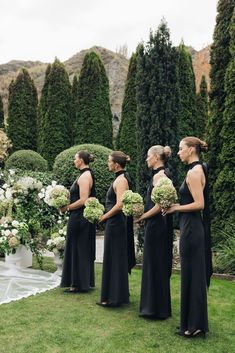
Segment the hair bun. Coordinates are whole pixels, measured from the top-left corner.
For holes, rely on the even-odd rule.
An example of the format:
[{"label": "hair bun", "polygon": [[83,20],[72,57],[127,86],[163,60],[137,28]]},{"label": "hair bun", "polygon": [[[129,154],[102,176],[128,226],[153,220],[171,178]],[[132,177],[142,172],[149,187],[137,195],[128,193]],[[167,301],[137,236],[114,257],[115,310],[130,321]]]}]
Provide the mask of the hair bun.
[{"label": "hair bun", "polygon": [[201,141],[200,146],[200,150],[203,152],[207,152],[208,150],[208,146],[206,142],[205,141]]},{"label": "hair bun", "polygon": [[170,147],[169,146],[165,146],[164,149],[164,153],[166,158],[169,158],[171,156],[172,152]]},{"label": "hair bun", "polygon": [[91,153],[89,156],[89,161],[92,162],[94,161],[94,157]]}]

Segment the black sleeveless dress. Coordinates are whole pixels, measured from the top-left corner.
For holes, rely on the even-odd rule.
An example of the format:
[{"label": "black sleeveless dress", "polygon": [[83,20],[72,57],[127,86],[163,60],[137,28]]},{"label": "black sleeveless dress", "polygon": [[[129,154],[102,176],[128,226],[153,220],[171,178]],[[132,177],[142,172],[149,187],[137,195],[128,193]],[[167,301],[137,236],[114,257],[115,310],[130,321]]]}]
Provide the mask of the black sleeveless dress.
[{"label": "black sleeveless dress", "polygon": [[[83,207],[70,211],[69,219],[67,229],[67,235],[64,258],[63,269],[62,274],[61,287],[74,287],[81,291],[87,291],[95,285],[94,272],[95,250],[95,225],[87,221],[83,216],[84,205]],[[70,189],[70,204],[80,199],[80,193],[79,186],[76,179]],[[82,173],[88,170],[90,171],[93,179],[93,185],[89,196],[95,197],[96,195],[94,177],[89,168],[85,168],[80,171]]]},{"label": "black sleeveless dress", "polygon": [[[172,215],[168,215],[164,218],[160,212],[154,216],[146,220],[145,225],[144,248],[142,277],[140,306],[140,316],[158,319],[165,319],[171,316],[170,282],[172,258],[173,230]],[[151,195],[153,187],[153,176],[152,178],[147,192],[145,212],[146,212],[155,206],[151,199]],[[157,174],[160,170],[166,169],[163,166],[153,171],[153,175]]]},{"label": "black sleeveless dress", "polygon": [[[129,303],[128,267],[127,248],[126,216],[120,211],[119,213],[107,219],[105,226],[104,251],[103,260],[102,282],[101,291],[101,302],[107,302],[113,306],[118,306]],[[116,204],[116,194],[114,191],[112,183],[106,195],[106,213]],[[116,176],[123,174],[119,172]]]},{"label": "black sleeveless dress", "polygon": [[[181,314],[180,331],[184,332],[188,330],[192,332],[199,329],[207,333],[208,329],[207,298],[207,276],[205,256],[205,234],[202,213],[199,211],[194,211],[192,212],[184,212],[180,213],[180,249],[181,271]],[[185,179],[179,190],[181,198],[180,204],[183,205],[189,204],[194,201]],[[194,162],[193,166],[200,163]]]}]

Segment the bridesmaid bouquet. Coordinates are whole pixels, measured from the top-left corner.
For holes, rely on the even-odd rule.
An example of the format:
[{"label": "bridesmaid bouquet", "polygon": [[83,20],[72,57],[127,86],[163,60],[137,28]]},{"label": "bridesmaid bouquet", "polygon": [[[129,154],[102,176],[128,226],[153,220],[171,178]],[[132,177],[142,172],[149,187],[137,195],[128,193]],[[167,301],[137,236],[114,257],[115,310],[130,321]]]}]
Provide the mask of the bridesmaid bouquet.
[{"label": "bridesmaid bouquet", "polygon": [[168,208],[177,201],[177,194],[172,182],[169,178],[164,177],[159,180],[152,190],[151,199],[155,204],[159,204],[159,205],[162,209],[166,209]]},{"label": "bridesmaid bouquet", "polygon": [[67,205],[69,202],[69,198],[70,194],[68,190],[62,185],[57,185],[56,182],[52,182],[52,184],[46,187],[48,188],[44,189],[42,189],[39,195],[40,198],[44,198],[45,203],[46,203],[50,206],[57,208],[57,209]]},{"label": "bridesmaid bouquet", "polygon": [[131,190],[128,190],[124,192],[122,196],[123,207],[122,209],[123,213],[127,216],[132,216],[137,217],[141,216],[144,212],[143,198],[142,197],[140,194],[132,192]]},{"label": "bridesmaid bouquet", "polygon": [[83,212],[83,216],[91,223],[93,223],[97,222],[104,213],[105,208],[104,207],[99,201],[97,198],[93,197],[90,198],[89,197],[85,203],[85,208]]}]

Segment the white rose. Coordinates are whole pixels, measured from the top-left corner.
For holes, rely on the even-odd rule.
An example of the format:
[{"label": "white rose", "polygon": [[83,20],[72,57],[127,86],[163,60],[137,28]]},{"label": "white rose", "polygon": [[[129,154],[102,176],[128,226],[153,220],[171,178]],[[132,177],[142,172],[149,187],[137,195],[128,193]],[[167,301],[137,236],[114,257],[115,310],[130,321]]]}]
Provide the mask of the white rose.
[{"label": "white rose", "polygon": [[59,230],[59,234],[61,235],[64,234],[63,230]]},{"label": "white rose", "polygon": [[63,222],[60,220],[58,220],[57,223],[60,224]]},{"label": "white rose", "polygon": [[3,226],[5,227],[3,228],[8,228],[8,224],[6,223],[5,222]]},{"label": "white rose", "polygon": [[17,228],[19,226],[19,222],[17,220],[13,220],[12,222],[12,226]]},{"label": "white rose", "polygon": [[5,231],[5,236],[9,236],[11,233],[12,232],[8,229],[6,230]]},{"label": "white rose", "polygon": [[38,195],[38,196],[40,199],[44,198],[44,194],[40,192]]},{"label": "white rose", "polygon": [[4,183],[2,187],[4,189],[6,189],[10,186],[6,183]]},{"label": "white rose", "polygon": [[18,230],[16,229],[14,229],[13,228],[12,233],[14,236],[18,234]]},{"label": "white rose", "polygon": [[11,169],[9,169],[9,171],[10,175],[14,175],[15,174],[15,170]]},{"label": "white rose", "polygon": [[10,190],[6,190],[6,194],[5,192],[6,199],[12,199],[12,192]]},{"label": "white rose", "polygon": [[51,184],[54,188],[57,184],[57,182],[53,180]]}]

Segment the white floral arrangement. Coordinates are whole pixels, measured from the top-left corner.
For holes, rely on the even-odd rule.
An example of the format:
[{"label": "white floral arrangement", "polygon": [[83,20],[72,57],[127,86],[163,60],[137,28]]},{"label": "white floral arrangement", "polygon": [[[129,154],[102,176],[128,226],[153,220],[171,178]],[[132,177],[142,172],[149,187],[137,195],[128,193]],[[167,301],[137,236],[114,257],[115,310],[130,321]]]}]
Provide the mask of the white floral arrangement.
[{"label": "white floral arrangement", "polygon": [[127,216],[139,217],[140,216],[144,213],[144,210],[143,199],[141,195],[130,190],[126,190],[123,194],[121,200],[123,203],[122,212]]},{"label": "white floral arrangement", "polygon": [[159,205],[162,209],[166,209],[168,208],[177,201],[177,193],[175,188],[172,182],[169,178],[163,177],[162,179],[161,177],[152,190],[151,199],[155,204],[159,204]]},{"label": "white floral arrangement", "polygon": [[24,222],[20,222],[16,220],[5,220],[4,222],[0,223],[0,249],[8,255],[14,253],[20,244],[22,244],[26,246],[30,244],[31,240],[31,237],[30,237],[28,225]]},{"label": "white floral arrangement", "polygon": [[63,229],[59,229],[58,232],[55,232],[51,234],[51,238],[47,241],[46,248],[50,251],[51,251],[55,254],[59,254],[61,258],[63,258],[65,246],[66,236],[66,227],[63,227]]},{"label": "white floral arrangement", "polygon": [[98,221],[104,213],[105,208],[104,207],[99,201],[98,199],[94,197],[89,197],[85,203],[85,208],[83,212],[83,216],[91,223],[94,223]]},{"label": "white floral arrangement", "polygon": [[47,186],[46,188],[42,188],[39,193],[38,195],[40,199],[44,199],[44,202],[50,206],[53,207],[57,208],[57,209],[67,205],[70,201],[69,199],[70,195],[69,191],[63,185],[59,185],[56,181],[52,181],[52,184]]},{"label": "white floral arrangement", "polygon": [[13,185],[11,189],[13,194],[21,193],[25,195],[26,196],[31,191],[35,191],[39,192],[42,188],[42,183],[31,177],[22,177],[15,183]]}]

